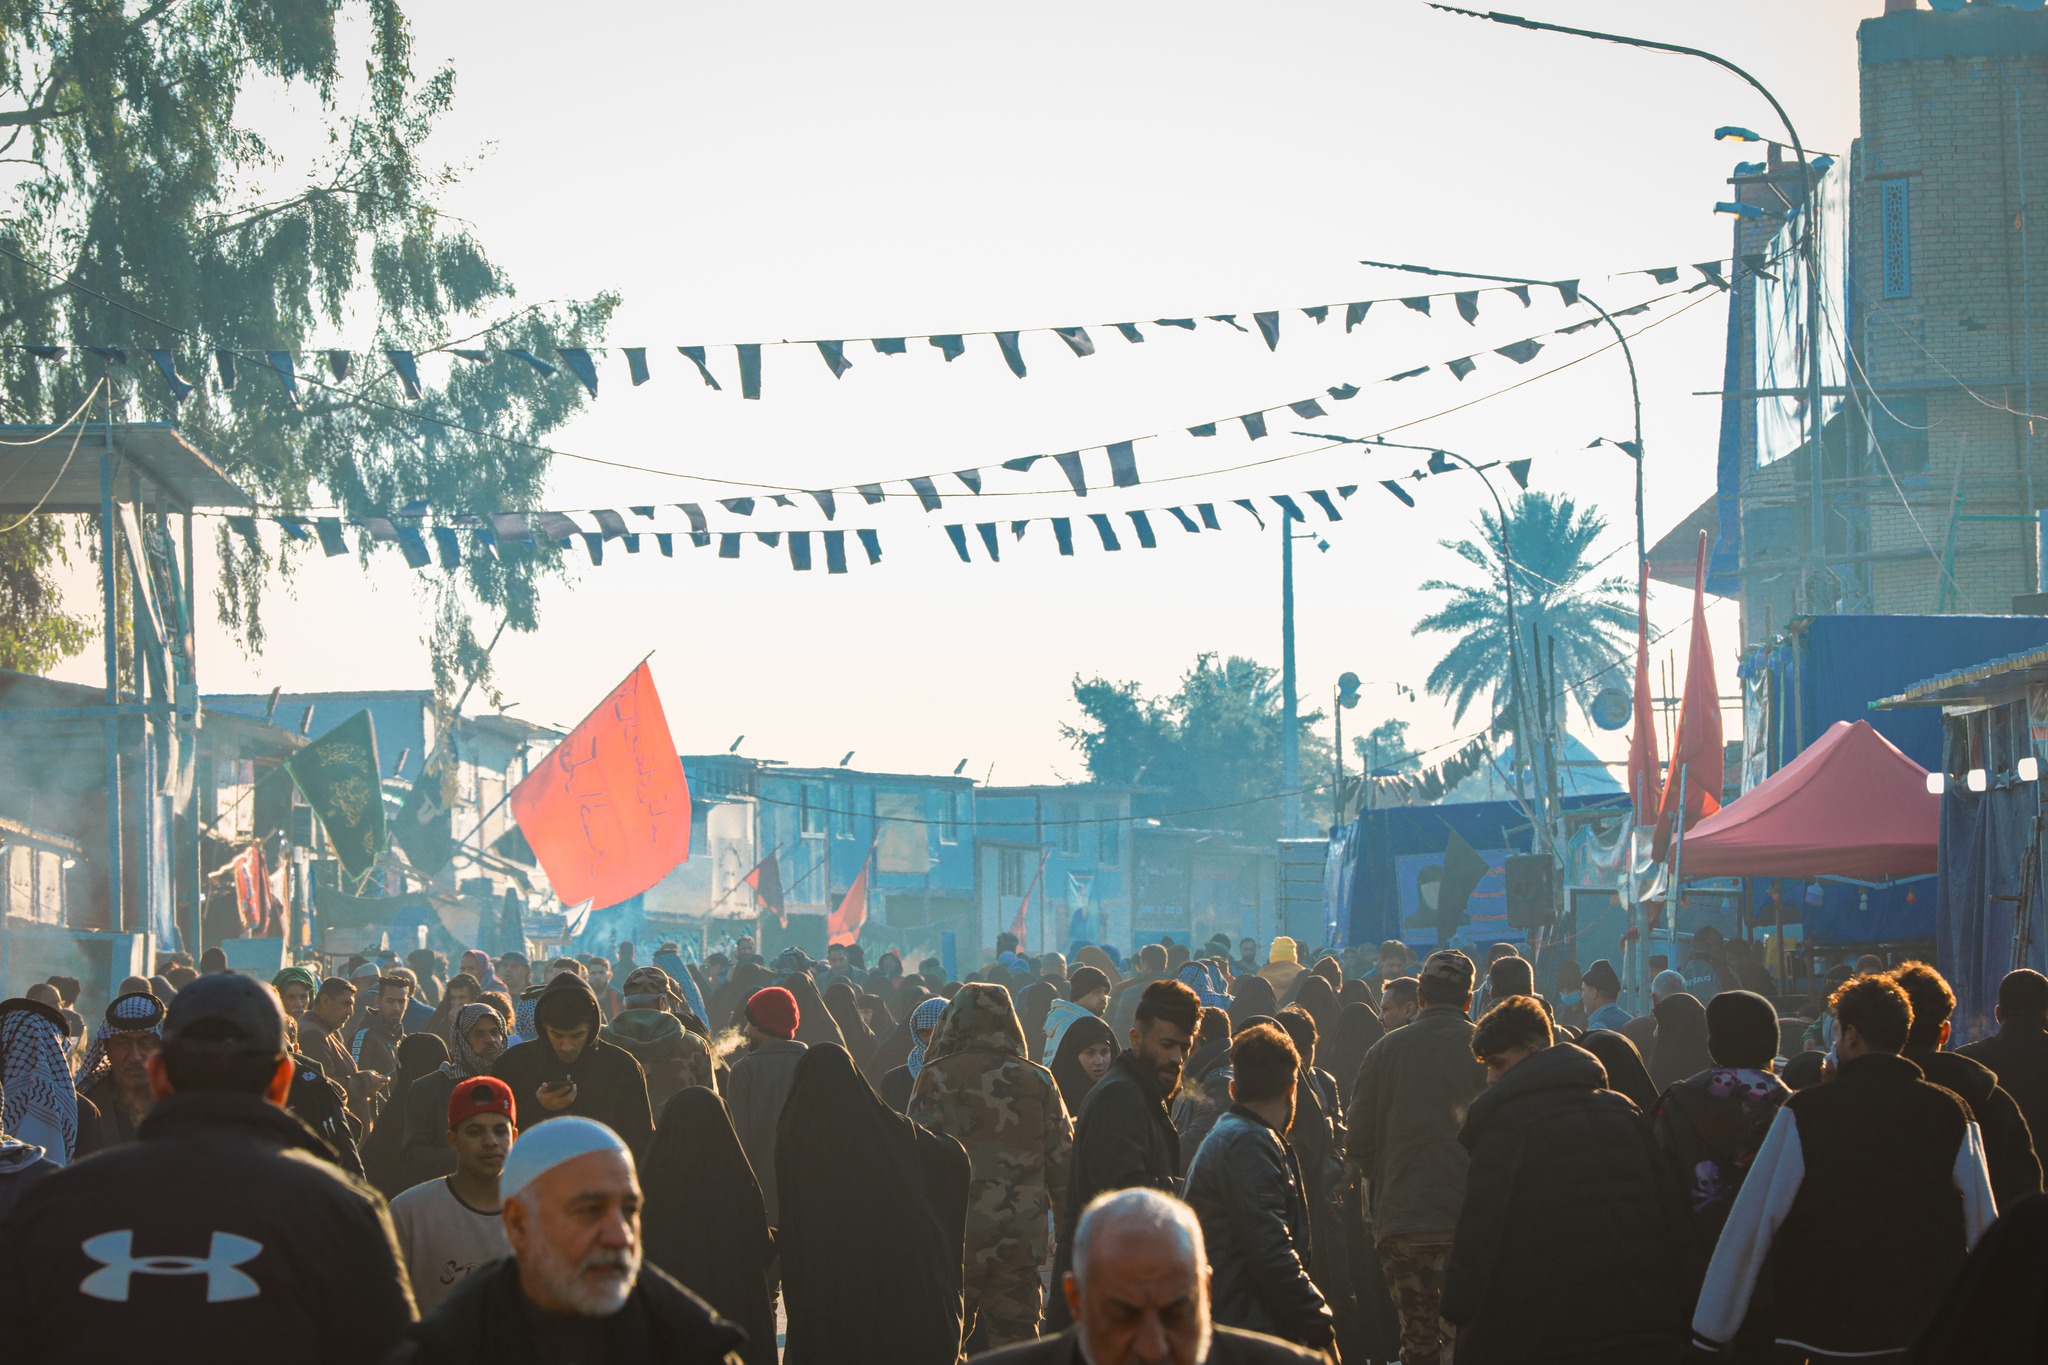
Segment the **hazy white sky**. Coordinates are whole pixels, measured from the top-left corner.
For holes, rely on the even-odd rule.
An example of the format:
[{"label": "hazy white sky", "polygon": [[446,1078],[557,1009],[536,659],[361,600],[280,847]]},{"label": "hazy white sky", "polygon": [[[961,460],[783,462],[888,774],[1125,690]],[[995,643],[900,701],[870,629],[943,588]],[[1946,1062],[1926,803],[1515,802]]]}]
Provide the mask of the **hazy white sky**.
[{"label": "hazy white sky", "polygon": [[[1212,325],[1130,346],[1097,328],[1098,356],[1079,361],[1047,335],[1024,338],[1031,377],[1013,379],[986,336],[951,366],[920,342],[899,359],[851,345],[852,372],[835,382],[811,349],[770,349],[762,402],[739,400],[731,351],[712,353],[728,391],[704,389],[675,344],[1067,325],[1344,302],[1429,288],[1357,266],[1366,256],[1587,281],[1612,307],[1667,292],[1614,271],[1716,258],[1728,250],[1728,222],[1709,212],[1742,150],[1710,137],[1723,122],[1772,129],[1766,104],[1707,64],[1460,20],[1409,0],[960,4],[450,4],[414,4],[420,64],[456,63],[459,97],[435,150],[475,166],[449,198],[532,300],[620,291],[611,345],[648,345],[654,382],[633,390],[616,351],[603,365],[602,397],[555,445],[661,469],[806,487],[906,476],[1167,431],[1138,450],[1148,480],[1305,450],[1291,429],[1373,434],[1446,409],[1601,346],[1597,331],[1558,341],[1524,371],[1495,360],[1460,385],[1446,375],[1366,391],[1318,422],[1275,421],[1266,441],[1188,439],[1184,426],[1504,344],[1574,317],[1489,296],[1477,327],[1380,308],[1352,335],[1288,312],[1279,351]],[[790,759],[892,770],[968,770],[1013,783],[1083,775],[1058,733],[1077,671],[1167,687],[1208,649],[1279,663],[1278,541],[1232,510],[1222,533],[1191,537],[1162,524],[1158,551],[1104,555],[1082,523],[1076,558],[1059,559],[1042,524],[998,564],[958,564],[940,525],[1363,485],[1323,553],[1298,554],[1298,652],[1305,706],[1325,705],[1336,673],[1418,683],[1449,641],[1409,635],[1435,600],[1418,582],[1461,570],[1436,539],[1463,534],[1486,496],[1471,478],[1431,480],[1410,512],[1374,486],[1422,457],[1344,450],[1090,499],[950,495],[944,509],[842,507],[837,525],[882,527],[884,564],[832,579],[753,543],[738,564],[681,547],[674,560],[612,553],[545,597],[541,631],[499,647],[503,695],[527,719],[571,724],[649,649],[678,746]],[[271,609],[271,647],[247,659],[215,628],[201,635],[201,679],[209,692],[427,686],[417,581],[392,552],[372,572],[313,554]],[[1881,0],[1721,0],[1713,4],[1523,0],[1535,16],[1708,46],[1749,67],[1784,99],[1811,147],[1844,152],[1856,126],[1855,27]],[[1489,459],[1541,455],[1532,485],[1593,503],[1611,522],[1601,553],[1633,533],[1627,458],[1588,440],[1629,434],[1626,377],[1612,350],[1554,377],[1401,434]],[[1726,312],[1717,296],[1636,343],[1645,391],[1651,540],[1712,490],[1718,387]],[[561,460],[550,488],[567,509],[706,499],[715,487]],[[1430,744],[1465,734],[1446,709],[1371,686],[1348,731],[1397,714]],[[990,477],[989,491],[1063,487],[1051,468]],[[1680,625],[1688,594],[1657,590],[1652,625]],[[822,528],[809,503],[753,526]],[[62,671],[90,679],[92,651]]]}]

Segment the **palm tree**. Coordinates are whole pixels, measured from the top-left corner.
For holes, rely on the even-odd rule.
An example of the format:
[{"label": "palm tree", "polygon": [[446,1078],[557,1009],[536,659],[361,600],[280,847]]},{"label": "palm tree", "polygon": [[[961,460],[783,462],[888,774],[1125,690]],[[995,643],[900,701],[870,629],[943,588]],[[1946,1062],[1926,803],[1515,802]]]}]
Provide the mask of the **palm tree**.
[{"label": "palm tree", "polygon": [[[1557,686],[1569,688],[1613,664],[1636,629],[1633,583],[1620,576],[1595,581],[1587,552],[1607,526],[1599,512],[1579,509],[1570,498],[1526,491],[1510,507],[1506,539],[1496,514],[1481,512],[1480,539],[1439,542],[1482,572],[1477,585],[1436,579],[1423,582],[1422,590],[1448,592],[1451,600],[1413,626],[1413,634],[1445,633],[1459,638],[1430,672],[1424,689],[1452,701],[1459,721],[1479,694],[1486,691],[1496,714],[1507,705],[1511,674],[1506,603],[1502,593],[1502,565],[1511,565],[1523,668],[1533,690],[1539,663],[1548,660],[1553,641]],[[1531,639],[1543,642],[1544,660],[1531,654]],[[1503,544],[1514,548],[1511,561]]]}]

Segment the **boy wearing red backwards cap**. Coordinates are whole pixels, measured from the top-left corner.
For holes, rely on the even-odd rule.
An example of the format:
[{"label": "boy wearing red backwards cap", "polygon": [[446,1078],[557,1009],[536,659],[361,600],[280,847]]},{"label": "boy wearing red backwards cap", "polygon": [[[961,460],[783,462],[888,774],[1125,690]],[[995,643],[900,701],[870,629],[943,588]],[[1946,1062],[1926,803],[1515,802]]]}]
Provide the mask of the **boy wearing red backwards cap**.
[{"label": "boy wearing red backwards cap", "polygon": [[470,1273],[512,1253],[501,1218],[500,1175],[517,1133],[512,1092],[502,1080],[481,1076],[459,1080],[450,1096],[446,1140],[456,1159],[456,1173],[409,1188],[390,1202],[391,1216],[422,1315],[438,1304]]}]

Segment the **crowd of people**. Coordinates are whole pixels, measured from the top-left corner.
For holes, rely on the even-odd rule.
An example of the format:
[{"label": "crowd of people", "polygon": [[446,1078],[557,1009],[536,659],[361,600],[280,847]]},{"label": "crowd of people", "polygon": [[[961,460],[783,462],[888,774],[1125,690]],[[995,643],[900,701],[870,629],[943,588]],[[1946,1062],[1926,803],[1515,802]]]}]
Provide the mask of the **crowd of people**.
[{"label": "crowd of people", "polygon": [[331,1361],[951,1365],[970,1356],[1013,1365],[1584,1362],[2048,1359],[2039,1272],[2048,1253],[2048,1202],[2032,1134],[2048,1121],[2048,977],[2021,969],[2000,985],[1996,1034],[1951,1051],[1954,993],[1930,964],[1865,959],[1834,973],[1819,1007],[1785,1017],[1735,955],[1658,974],[1638,1016],[1610,962],[1564,963],[1539,993],[1534,964],[1500,943],[1481,967],[1460,950],[1304,957],[1295,941],[1102,946],[1028,957],[1004,934],[990,962],[954,981],[939,962],[847,947],[764,960],[750,940],[696,962],[666,943],[644,964],[631,943],[603,956],[382,955],[285,967],[268,984],[228,970],[218,951],[122,982],[88,1028],[75,981],[57,976],[0,1005],[0,1340],[22,1361],[106,1361],[193,1343],[222,1358],[290,1343]]}]

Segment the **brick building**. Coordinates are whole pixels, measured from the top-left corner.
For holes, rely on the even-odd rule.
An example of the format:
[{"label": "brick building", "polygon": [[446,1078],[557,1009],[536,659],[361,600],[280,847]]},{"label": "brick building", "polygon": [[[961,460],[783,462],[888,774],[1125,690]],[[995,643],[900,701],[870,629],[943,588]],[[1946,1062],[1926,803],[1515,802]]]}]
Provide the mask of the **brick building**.
[{"label": "brick building", "polygon": [[1823,385],[1824,572],[1815,581],[1803,570],[1811,542],[1811,490],[1798,343],[1805,313],[1781,254],[1804,225],[1804,185],[1788,151],[1775,146],[1732,178],[1732,199],[1764,214],[1736,219],[1737,280],[1729,338],[1723,449],[1717,494],[1652,552],[1655,576],[1690,584],[1692,535],[1702,525],[1717,535],[1714,587],[1742,600],[1744,642],[1762,641],[1799,614],[2003,612],[2038,586],[2034,511],[2043,504],[2028,421],[2036,308],[2048,307],[2048,240],[2031,242],[2028,208],[2048,191],[2048,13],[1975,0],[1938,12],[1895,0],[1859,27],[1860,137],[1820,183],[1821,237],[1845,241],[1841,268],[1824,267]]}]

